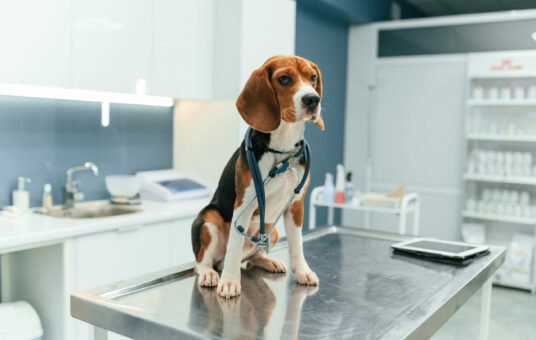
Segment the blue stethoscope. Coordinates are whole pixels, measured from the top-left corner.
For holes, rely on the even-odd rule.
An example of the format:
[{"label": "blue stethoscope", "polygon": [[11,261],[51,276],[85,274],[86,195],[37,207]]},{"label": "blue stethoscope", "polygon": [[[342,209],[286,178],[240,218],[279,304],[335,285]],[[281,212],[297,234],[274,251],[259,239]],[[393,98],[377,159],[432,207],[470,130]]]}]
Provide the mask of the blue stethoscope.
[{"label": "blue stethoscope", "polygon": [[[252,137],[253,128],[248,128],[245,138],[245,147],[248,164],[252,176],[252,180],[255,188],[255,195],[248,204],[244,207],[235,220],[235,228],[237,232],[254,244],[257,250],[265,250],[268,254],[270,246],[270,236],[275,226],[284,213],[288,208],[296,196],[298,195],[305,184],[310,170],[310,159],[311,159],[309,146],[305,138],[298,143],[300,147],[298,151],[276,164],[270,171],[266,179],[262,179],[259,167],[253,150]],[[293,193],[275,220],[267,234],[265,228],[265,218],[266,200],[264,187],[272,179],[288,170],[291,160],[298,160],[302,154],[305,158],[305,170],[302,178],[298,185],[294,190]],[[260,220],[260,226],[259,237],[248,235],[243,227],[237,224],[240,217],[255,200],[257,200]],[[277,151],[267,150],[273,152],[279,152]]]}]

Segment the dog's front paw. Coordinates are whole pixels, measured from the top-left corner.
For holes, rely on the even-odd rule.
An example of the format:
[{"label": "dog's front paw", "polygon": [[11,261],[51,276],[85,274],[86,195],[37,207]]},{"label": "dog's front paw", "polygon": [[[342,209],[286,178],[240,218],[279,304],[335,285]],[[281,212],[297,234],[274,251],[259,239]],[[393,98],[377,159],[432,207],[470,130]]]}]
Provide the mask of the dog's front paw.
[{"label": "dog's front paw", "polygon": [[306,268],[295,269],[294,274],[299,283],[304,285],[313,286],[318,286],[319,284],[319,280],[317,276],[311,269],[307,268]]},{"label": "dog's front paw", "polygon": [[215,287],[218,283],[219,278],[218,274],[215,270],[211,268],[207,268],[199,271],[199,275],[198,280],[199,285],[203,287]]},{"label": "dog's front paw", "polygon": [[240,277],[236,278],[230,278],[222,275],[217,288],[217,292],[221,297],[228,298],[234,297],[240,295],[241,292]]}]

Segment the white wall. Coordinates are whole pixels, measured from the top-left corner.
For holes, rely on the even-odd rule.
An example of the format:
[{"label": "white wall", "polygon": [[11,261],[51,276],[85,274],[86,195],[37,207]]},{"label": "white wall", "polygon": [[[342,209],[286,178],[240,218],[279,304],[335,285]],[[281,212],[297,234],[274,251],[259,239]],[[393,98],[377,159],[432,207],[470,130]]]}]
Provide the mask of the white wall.
[{"label": "white wall", "polygon": [[189,101],[180,101],[175,105],[174,116],[174,138],[173,142],[174,162],[174,168],[192,177],[197,178],[213,188],[217,186],[219,178],[227,162],[238,146],[237,136],[239,115],[233,102],[211,102]]}]

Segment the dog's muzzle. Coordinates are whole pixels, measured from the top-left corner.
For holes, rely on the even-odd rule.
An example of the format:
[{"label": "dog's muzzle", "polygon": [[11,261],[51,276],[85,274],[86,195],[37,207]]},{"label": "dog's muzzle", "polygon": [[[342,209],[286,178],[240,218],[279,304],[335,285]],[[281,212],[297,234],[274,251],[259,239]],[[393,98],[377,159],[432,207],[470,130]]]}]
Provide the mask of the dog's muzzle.
[{"label": "dog's muzzle", "polygon": [[307,108],[307,113],[314,114],[320,102],[320,98],[321,97],[316,94],[307,94],[303,96],[301,100],[303,105]]}]

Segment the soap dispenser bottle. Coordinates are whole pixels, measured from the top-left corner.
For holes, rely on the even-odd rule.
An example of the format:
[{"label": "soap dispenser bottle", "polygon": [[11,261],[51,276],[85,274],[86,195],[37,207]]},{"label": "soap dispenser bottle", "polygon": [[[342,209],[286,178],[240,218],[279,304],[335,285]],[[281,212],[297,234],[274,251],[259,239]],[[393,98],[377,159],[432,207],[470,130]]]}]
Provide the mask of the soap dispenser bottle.
[{"label": "soap dispenser bottle", "polygon": [[25,188],[25,184],[31,182],[31,179],[29,178],[22,177],[18,177],[18,188],[12,192],[12,198],[13,204],[14,206],[23,210],[28,210],[29,208],[29,204],[30,200],[29,193]]},{"label": "soap dispenser bottle", "polygon": [[52,202],[52,195],[51,193],[52,187],[50,183],[48,183],[44,185],[43,192],[43,198],[42,202],[43,206],[43,210],[47,212],[50,211],[53,203]]}]

